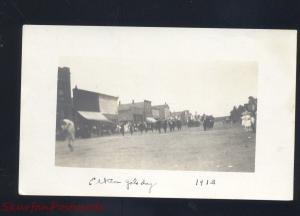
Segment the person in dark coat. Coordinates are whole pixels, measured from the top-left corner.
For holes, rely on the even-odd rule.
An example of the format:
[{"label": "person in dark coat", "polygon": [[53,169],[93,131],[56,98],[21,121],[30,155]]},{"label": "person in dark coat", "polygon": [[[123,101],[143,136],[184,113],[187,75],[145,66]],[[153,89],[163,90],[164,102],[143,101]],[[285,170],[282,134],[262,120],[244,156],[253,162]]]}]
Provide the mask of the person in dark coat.
[{"label": "person in dark coat", "polygon": [[125,132],[125,130],[124,126],[125,126],[123,122],[121,125],[121,129],[120,130],[122,135],[124,136]]},{"label": "person in dark coat", "polygon": [[145,121],[143,124],[144,125],[144,129],[147,134],[148,131],[148,125]]},{"label": "person in dark coat", "polygon": [[130,123],[129,128],[131,134],[132,136],[134,131],[134,127],[133,123]]},{"label": "person in dark coat", "polygon": [[173,120],[169,120],[168,123],[170,131],[170,132],[173,131],[174,127],[174,121]]},{"label": "person in dark coat", "polygon": [[159,132],[160,134],[161,132],[161,120],[158,120],[156,123],[156,128]]},{"label": "person in dark coat", "polygon": [[142,134],[145,128],[144,127],[144,123],[142,121],[141,124],[140,122],[138,127],[139,129],[141,134]]},{"label": "person in dark coat", "polygon": [[208,124],[207,126],[208,122],[208,119],[206,115],[204,114],[202,118],[204,131],[206,131]]},{"label": "person in dark coat", "polygon": [[167,131],[167,120],[164,120],[163,123],[163,127],[165,134]]},{"label": "person in dark coat", "polygon": [[150,123],[149,127],[150,125],[150,130],[153,132],[154,127],[154,123]]}]

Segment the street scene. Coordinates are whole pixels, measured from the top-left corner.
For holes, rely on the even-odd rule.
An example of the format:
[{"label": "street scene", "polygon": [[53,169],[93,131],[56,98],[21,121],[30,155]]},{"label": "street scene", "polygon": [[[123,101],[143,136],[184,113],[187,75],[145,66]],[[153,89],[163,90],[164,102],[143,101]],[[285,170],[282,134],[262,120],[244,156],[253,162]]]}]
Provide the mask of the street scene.
[{"label": "street scene", "polygon": [[[79,80],[71,81],[73,67],[67,66],[58,67],[57,98],[55,161],[56,166],[70,167],[127,169],[170,170],[240,172],[255,172],[255,154],[257,114],[257,102],[255,86],[250,83],[252,78],[241,84],[240,90],[235,90],[234,79],[224,77],[220,83],[215,77],[211,78],[214,85],[202,84],[198,83],[190,87],[196,95],[205,95],[203,89],[210,90],[212,98],[202,96],[200,101],[193,96],[189,97],[182,94],[183,89],[174,83],[167,86],[174,95],[163,91],[154,96],[152,87],[126,93],[126,81],[123,90],[118,91],[113,87],[108,87],[107,91],[91,90],[78,85]],[[233,72],[241,79],[247,73],[250,78],[254,66],[250,65],[248,71],[241,73]],[[242,68],[232,65],[226,66],[229,70]],[[145,79],[144,86],[148,85],[149,80]],[[215,74],[204,74],[206,78]],[[220,95],[219,87],[224,89]],[[107,94],[107,92],[115,92],[115,94]],[[224,105],[220,102],[224,99]]]},{"label": "street scene", "polygon": [[188,170],[219,171],[240,172],[238,171],[250,172],[254,172],[255,148],[255,134],[251,132],[247,132],[239,125],[225,124],[221,123],[216,125],[213,130],[204,131],[203,127],[183,128],[179,131],[163,133],[150,132],[146,134],[135,133],[133,136],[126,134],[125,136],[117,135],[93,138],[87,140],[79,139],[74,144],[75,152],[70,152],[64,141],[58,141],[56,147],[56,166],[79,167],[93,167],[127,169],[150,169],[173,170]]}]

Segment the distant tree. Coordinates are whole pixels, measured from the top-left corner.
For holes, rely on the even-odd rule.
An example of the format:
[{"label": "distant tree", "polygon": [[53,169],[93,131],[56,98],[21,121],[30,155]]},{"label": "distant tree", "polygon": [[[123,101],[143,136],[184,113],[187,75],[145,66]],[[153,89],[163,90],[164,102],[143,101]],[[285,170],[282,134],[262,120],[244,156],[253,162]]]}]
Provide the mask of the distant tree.
[{"label": "distant tree", "polygon": [[230,118],[233,123],[235,123],[239,121],[239,115],[238,110],[236,106],[235,105],[230,113]]}]

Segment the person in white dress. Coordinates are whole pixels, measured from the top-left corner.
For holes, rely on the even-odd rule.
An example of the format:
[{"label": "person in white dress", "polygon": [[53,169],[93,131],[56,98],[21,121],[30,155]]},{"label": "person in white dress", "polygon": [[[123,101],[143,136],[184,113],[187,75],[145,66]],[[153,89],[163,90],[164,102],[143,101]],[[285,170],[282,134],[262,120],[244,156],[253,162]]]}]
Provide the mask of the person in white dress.
[{"label": "person in white dress", "polygon": [[68,142],[68,146],[71,152],[72,151],[74,150],[73,145],[73,143],[75,139],[75,129],[74,124],[71,120],[67,119],[63,119],[61,125],[62,130],[66,133],[66,139]]},{"label": "person in white dress", "polygon": [[245,117],[245,125],[246,131],[250,131],[251,129],[251,118],[250,114],[246,114]]},{"label": "person in white dress", "polygon": [[241,123],[243,127],[244,127],[246,131],[250,131],[251,127],[251,117],[249,113],[248,112],[244,112],[243,114],[242,112],[242,116],[241,118],[242,122]]},{"label": "person in white dress", "polygon": [[246,119],[245,115],[242,115],[241,118],[241,124],[246,130],[245,126],[245,123]]}]

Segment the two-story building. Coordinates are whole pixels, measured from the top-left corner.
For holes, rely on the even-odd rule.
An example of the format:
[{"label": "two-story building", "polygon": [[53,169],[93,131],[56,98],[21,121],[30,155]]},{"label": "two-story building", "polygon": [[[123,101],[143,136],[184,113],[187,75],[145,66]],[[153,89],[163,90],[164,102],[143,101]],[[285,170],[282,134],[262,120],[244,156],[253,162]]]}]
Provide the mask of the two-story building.
[{"label": "two-story building", "polygon": [[113,96],[96,92],[89,91],[77,88],[77,85],[73,90],[73,96],[74,118],[76,127],[76,131],[78,131],[78,136],[85,137],[96,136],[101,135],[105,133],[111,133],[114,131],[117,121],[118,115],[118,97]]},{"label": "two-story building", "polygon": [[152,117],[151,106],[151,101],[147,100],[145,100],[141,102],[135,102],[133,99],[132,102],[133,103],[123,104],[120,103],[118,109],[118,120],[121,122],[126,122],[128,121],[137,123],[145,121],[147,117]]},{"label": "two-story building", "polygon": [[171,116],[174,118],[181,121],[183,125],[186,125],[188,122],[190,115],[190,114],[189,110],[185,110],[183,111],[173,112],[172,111]]},{"label": "two-story building", "polygon": [[166,103],[162,105],[158,105],[152,106],[152,114],[155,119],[166,120],[164,119],[169,119],[171,117],[170,108],[168,104]]}]

